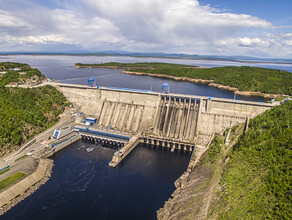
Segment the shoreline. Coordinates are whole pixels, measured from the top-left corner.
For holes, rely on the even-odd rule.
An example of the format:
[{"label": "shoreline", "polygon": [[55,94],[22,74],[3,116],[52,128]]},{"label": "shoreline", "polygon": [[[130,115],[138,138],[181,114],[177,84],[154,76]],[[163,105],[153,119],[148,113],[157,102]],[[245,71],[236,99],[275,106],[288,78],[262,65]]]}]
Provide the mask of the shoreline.
[{"label": "shoreline", "polygon": [[[32,194],[48,181],[51,176],[52,172],[53,164],[53,160],[49,159],[42,159],[39,163],[36,171],[23,179],[19,182],[13,185],[5,190],[0,194],[2,198],[0,200],[2,205],[0,208],[0,216],[4,214],[8,211],[13,207]],[[24,185],[26,185],[29,184],[28,188]],[[4,201],[5,199],[10,201]],[[19,190],[15,190],[17,187],[18,189]],[[14,197],[10,199],[9,198],[9,197]]]},{"label": "shoreline", "polygon": [[192,79],[194,78],[184,77],[179,77],[168,75],[155,74],[142,72],[137,72],[127,71],[125,70],[120,72],[133,75],[141,75],[154,77],[171,79],[179,81],[187,81],[193,83],[207,85],[211,87],[214,87],[219,89],[228,91],[233,92],[235,92],[236,95],[245,96],[249,97],[250,96],[262,97],[266,99],[270,99],[280,97],[285,95],[275,94],[266,94],[261,92],[245,91],[241,91],[234,87],[222,85],[220,84],[214,83],[214,80]]},{"label": "shoreline", "polygon": [[[239,88],[228,86],[227,86],[215,83],[214,80],[192,79],[194,78],[184,77],[180,77],[168,75],[154,74],[153,73],[141,72],[130,71],[129,72],[130,68],[121,68],[117,66],[89,66],[91,65],[85,66],[79,66],[75,64],[74,67],[77,68],[90,68],[88,69],[95,68],[105,68],[118,70],[119,69],[123,70],[119,72],[124,73],[132,75],[149,76],[154,77],[171,79],[179,81],[187,81],[193,83],[207,85],[211,87],[214,87],[223,90],[231,92],[233,92],[237,95],[248,97],[254,96],[255,97],[262,97],[265,99],[271,99],[279,97],[286,96],[287,95],[281,94],[268,94],[260,92],[248,91],[241,91],[237,89]],[[199,68],[206,68],[204,67],[196,67]]]},{"label": "shoreline", "polygon": [[75,64],[74,67],[77,68],[86,68],[90,69],[95,68],[102,68],[115,69],[115,70],[119,69],[123,69],[125,68],[120,68],[116,66],[89,66],[91,65],[85,66],[80,66]]}]

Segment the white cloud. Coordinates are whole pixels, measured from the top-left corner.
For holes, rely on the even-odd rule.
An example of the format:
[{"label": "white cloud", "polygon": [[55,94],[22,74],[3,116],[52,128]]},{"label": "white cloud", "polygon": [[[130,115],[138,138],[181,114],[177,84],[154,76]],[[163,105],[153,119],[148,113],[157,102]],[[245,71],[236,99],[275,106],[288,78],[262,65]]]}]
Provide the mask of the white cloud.
[{"label": "white cloud", "polygon": [[236,41],[237,45],[241,47],[266,47],[270,48],[272,47],[289,46],[287,47],[292,46],[292,33],[270,33],[268,34],[259,36],[255,38],[244,37],[242,38],[237,38]]},{"label": "white cloud", "polygon": [[[25,49],[26,44],[28,50],[41,50],[45,48],[40,45],[50,45],[50,50],[60,50],[60,45],[70,45],[76,48],[95,51],[110,50],[121,50],[147,52],[167,52],[199,54],[210,54],[223,53],[227,55],[236,53],[240,55],[252,55],[252,49],[273,55],[273,48],[279,52],[281,47],[287,46],[280,55],[284,56],[289,54],[291,43],[291,34],[266,34],[252,37],[245,33],[256,31],[260,34],[261,30],[266,33],[275,29],[272,23],[260,18],[245,14],[227,13],[223,10],[206,6],[201,6],[197,0],[118,0],[79,0],[67,0],[62,6],[59,0],[55,7],[49,8],[31,3],[28,8],[23,8],[20,4],[25,4],[28,0],[11,0],[3,3],[3,8],[0,12],[0,51],[9,50],[14,50],[20,46]],[[266,48],[271,49],[269,53]]]},{"label": "white cloud", "polygon": [[292,46],[292,38],[291,40],[287,40],[283,41],[283,45],[284,44],[288,46]]},{"label": "white cloud", "polygon": [[255,38],[251,38],[246,37],[242,38],[237,38],[236,41],[238,46],[245,47],[254,47],[261,46],[268,47],[270,45],[268,41],[263,40],[257,37]]},{"label": "white cloud", "polygon": [[30,25],[24,22],[20,19],[11,15],[7,12],[2,10],[0,10],[0,27],[3,28],[8,28],[19,27],[17,28],[29,26]]},{"label": "white cloud", "polygon": [[56,35],[53,34],[51,35],[32,36],[28,36],[22,37],[17,38],[21,44],[24,43],[31,43],[42,44],[55,43],[72,44],[74,43],[74,39],[70,39],[66,37],[60,35]]},{"label": "white cloud", "polygon": [[267,28],[272,27],[271,23],[266,21],[249,15],[226,13],[214,13],[213,9],[209,7],[205,7],[200,6],[198,1],[192,0],[142,0],[138,1],[134,0],[122,0],[118,1],[114,0],[101,1],[89,0],[84,0],[85,4],[98,15],[111,21],[120,31],[123,36],[132,40],[147,42],[151,42],[164,43],[165,41],[173,43],[177,40],[182,38],[188,40],[196,38],[199,39],[205,39],[208,41],[213,41],[228,35],[232,34],[237,30],[243,28]]},{"label": "white cloud", "polygon": [[13,45],[27,45],[25,44],[36,45],[55,44],[73,44],[77,42],[73,39],[68,38],[61,35],[56,35],[52,34],[50,35],[40,35],[36,36],[34,35],[18,37],[12,37],[8,35],[1,37],[0,44],[5,44],[10,46]]}]

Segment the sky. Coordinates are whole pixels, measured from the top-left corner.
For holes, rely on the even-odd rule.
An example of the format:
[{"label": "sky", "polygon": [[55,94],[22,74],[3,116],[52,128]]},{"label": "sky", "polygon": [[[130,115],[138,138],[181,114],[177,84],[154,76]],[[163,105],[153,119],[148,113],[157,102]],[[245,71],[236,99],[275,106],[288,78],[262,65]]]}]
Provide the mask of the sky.
[{"label": "sky", "polygon": [[87,51],[91,52],[112,51],[177,53],[207,55],[248,56],[263,58],[292,58],[292,0],[44,0],[0,0],[0,52],[70,52]]}]

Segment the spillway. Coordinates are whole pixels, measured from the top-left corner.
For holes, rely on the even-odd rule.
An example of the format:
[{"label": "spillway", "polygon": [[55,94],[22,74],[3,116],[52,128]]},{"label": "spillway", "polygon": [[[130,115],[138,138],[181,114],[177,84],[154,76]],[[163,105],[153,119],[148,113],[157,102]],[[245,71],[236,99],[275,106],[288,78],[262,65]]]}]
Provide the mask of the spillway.
[{"label": "spillway", "polygon": [[161,99],[157,113],[157,122],[155,126],[154,134],[159,136],[172,138],[177,139],[189,140],[193,141],[196,135],[197,122],[199,110],[200,100],[198,99],[187,98],[171,96],[161,96]]}]

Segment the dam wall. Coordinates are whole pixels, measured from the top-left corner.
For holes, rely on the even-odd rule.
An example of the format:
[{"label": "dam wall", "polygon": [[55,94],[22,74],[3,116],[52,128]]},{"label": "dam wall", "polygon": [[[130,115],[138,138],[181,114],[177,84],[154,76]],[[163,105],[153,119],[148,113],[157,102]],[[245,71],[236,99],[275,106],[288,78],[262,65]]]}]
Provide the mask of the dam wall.
[{"label": "dam wall", "polygon": [[105,128],[110,128],[116,130],[134,133],[152,127],[153,121],[153,115],[155,115],[159,102],[159,93],[141,92],[137,92],[129,90],[121,90],[105,88],[96,88],[79,85],[71,85],[61,84],[56,87],[67,97],[67,99],[71,102],[76,104],[80,109],[83,112],[87,115],[97,117],[97,126]]},{"label": "dam wall", "polygon": [[196,136],[198,113],[199,113],[200,99],[183,97],[179,97],[162,95],[157,114],[156,124],[155,122],[154,127],[154,134],[163,137],[167,137],[175,139],[193,140]]},{"label": "dam wall", "polygon": [[254,102],[233,100],[227,99],[212,98],[208,97],[203,99],[202,100],[200,108],[200,115],[197,126],[198,131],[197,136],[197,144],[200,145],[205,146],[208,142],[213,133],[223,133],[227,128],[231,128],[237,124],[246,122],[246,118],[252,118],[261,113],[269,109],[274,105],[267,103],[260,103]]},{"label": "dam wall", "polygon": [[97,127],[107,129],[130,133],[134,135],[141,132],[140,138],[147,137],[151,137],[151,141],[157,143],[164,142],[182,143],[185,145],[197,145],[206,146],[213,133],[222,133],[225,129],[244,122],[248,118],[252,118],[268,109],[272,108],[274,104],[244,101],[179,94],[165,94],[149,91],[113,88],[105,87],[92,87],[80,85],[57,84],[57,88],[66,96],[68,100],[78,106],[80,110],[88,116],[97,117]]}]

